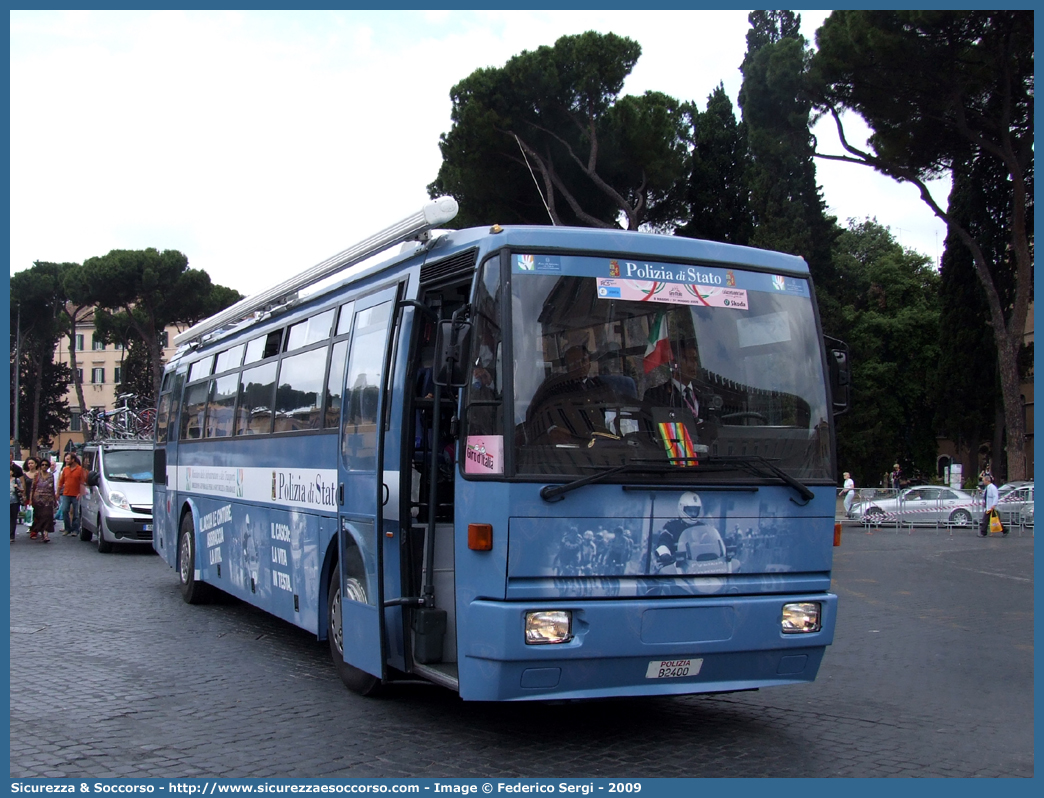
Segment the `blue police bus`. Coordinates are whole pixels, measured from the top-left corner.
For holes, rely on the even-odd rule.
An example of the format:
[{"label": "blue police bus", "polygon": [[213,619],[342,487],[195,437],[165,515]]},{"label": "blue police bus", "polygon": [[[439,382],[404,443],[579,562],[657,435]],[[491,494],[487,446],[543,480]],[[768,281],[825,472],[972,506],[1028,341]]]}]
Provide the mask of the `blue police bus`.
[{"label": "blue police bus", "polygon": [[543,700],[734,691],[813,680],[834,632],[837,598],[830,591],[835,508],[834,416],[847,402],[846,350],[823,337],[807,266],[799,257],[687,238],[614,230],[518,226],[441,230],[457,211],[454,199],[441,197],[416,214],[333,257],[182,332],[163,376],[156,426],[153,546],[177,574],[185,602],[202,603],[221,590],[326,639],[342,682],[365,696],[396,680],[424,679],[454,690],[465,700]]}]

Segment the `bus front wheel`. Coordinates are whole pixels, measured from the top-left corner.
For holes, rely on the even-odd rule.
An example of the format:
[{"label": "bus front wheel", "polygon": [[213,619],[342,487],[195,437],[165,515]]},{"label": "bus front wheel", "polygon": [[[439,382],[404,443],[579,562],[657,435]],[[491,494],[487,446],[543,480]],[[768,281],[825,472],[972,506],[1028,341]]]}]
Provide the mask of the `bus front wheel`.
[{"label": "bus front wheel", "polygon": [[[342,682],[350,690],[364,696],[376,695],[380,687],[380,679],[347,663],[344,658],[344,641],[341,606],[342,593],[338,571],[336,565],[328,590],[328,639],[332,660]],[[346,578],[345,592],[350,598],[366,602],[366,593],[364,584],[352,574]]]},{"label": "bus front wheel", "polygon": [[211,598],[212,592],[210,585],[195,580],[195,550],[193,521],[190,513],[186,513],[181,522],[179,533],[178,558],[178,572],[181,592],[184,602],[191,604],[200,604],[208,602]]}]

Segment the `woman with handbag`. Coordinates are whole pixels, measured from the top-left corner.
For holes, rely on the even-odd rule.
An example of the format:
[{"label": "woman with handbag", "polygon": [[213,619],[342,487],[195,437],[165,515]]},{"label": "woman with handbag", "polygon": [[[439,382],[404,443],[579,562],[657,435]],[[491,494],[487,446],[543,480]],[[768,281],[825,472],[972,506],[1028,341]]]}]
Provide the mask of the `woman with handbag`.
[{"label": "woman with handbag", "polygon": [[33,520],[30,535],[31,539],[41,535],[43,543],[50,542],[50,533],[54,531],[54,520],[55,508],[57,503],[54,476],[49,467],[49,461],[45,458],[41,458],[32,478],[29,501],[33,509]]}]

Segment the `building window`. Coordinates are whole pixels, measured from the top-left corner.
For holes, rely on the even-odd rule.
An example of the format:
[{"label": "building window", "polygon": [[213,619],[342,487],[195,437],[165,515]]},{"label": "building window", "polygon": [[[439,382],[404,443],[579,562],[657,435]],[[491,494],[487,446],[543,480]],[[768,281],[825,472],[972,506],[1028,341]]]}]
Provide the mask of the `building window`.
[{"label": "building window", "polygon": [[169,346],[168,337],[169,339],[168,332],[165,330],[158,332],[158,338],[161,348],[168,348]]},{"label": "building window", "polygon": [[122,367],[118,366],[114,368],[114,375],[113,379],[116,384],[122,383]]},{"label": "building window", "polygon": [[104,367],[99,367],[97,368],[92,368],[92,378],[91,382],[94,384],[100,384],[105,382],[105,371]]},{"label": "building window", "polygon": [[83,384],[83,369],[81,368],[77,368],[76,373],[78,380],[80,384]]},{"label": "building window", "polygon": [[104,340],[100,339],[97,334],[92,334],[92,349],[96,351],[100,351],[105,349],[105,345]]},{"label": "building window", "polygon": [[76,351],[83,351],[84,347],[84,334],[75,334],[75,347]]},{"label": "building window", "polygon": [[75,432],[82,432],[81,415],[79,411],[72,411],[70,417],[70,431]]}]

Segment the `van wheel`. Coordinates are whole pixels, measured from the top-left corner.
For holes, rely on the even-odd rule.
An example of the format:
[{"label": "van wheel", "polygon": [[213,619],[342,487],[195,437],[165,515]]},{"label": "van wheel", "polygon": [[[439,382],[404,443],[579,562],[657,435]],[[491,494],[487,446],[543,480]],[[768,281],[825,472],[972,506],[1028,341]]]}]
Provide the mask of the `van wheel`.
[{"label": "van wheel", "polygon": [[181,522],[179,533],[178,556],[178,572],[181,592],[184,602],[191,604],[201,604],[209,602],[214,594],[211,586],[195,580],[195,561],[194,527],[191,513],[186,513]]},{"label": "van wheel", "polygon": [[104,540],[102,521],[101,517],[99,516],[96,524],[97,548],[98,552],[104,554],[113,552],[113,545],[111,542]]},{"label": "van wheel", "polygon": [[[343,647],[344,643],[341,607],[341,588],[339,582],[339,574],[336,564],[328,589],[328,639],[332,660],[342,682],[350,690],[364,696],[373,696],[379,692],[382,683],[378,678],[345,662]],[[364,583],[349,571],[345,587],[345,594],[352,599],[366,602],[366,593]]]},{"label": "van wheel", "polygon": [[81,527],[79,534],[80,541],[89,542],[92,540],[92,534],[90,530],[86,528],[81,517],[80,521]]}]

